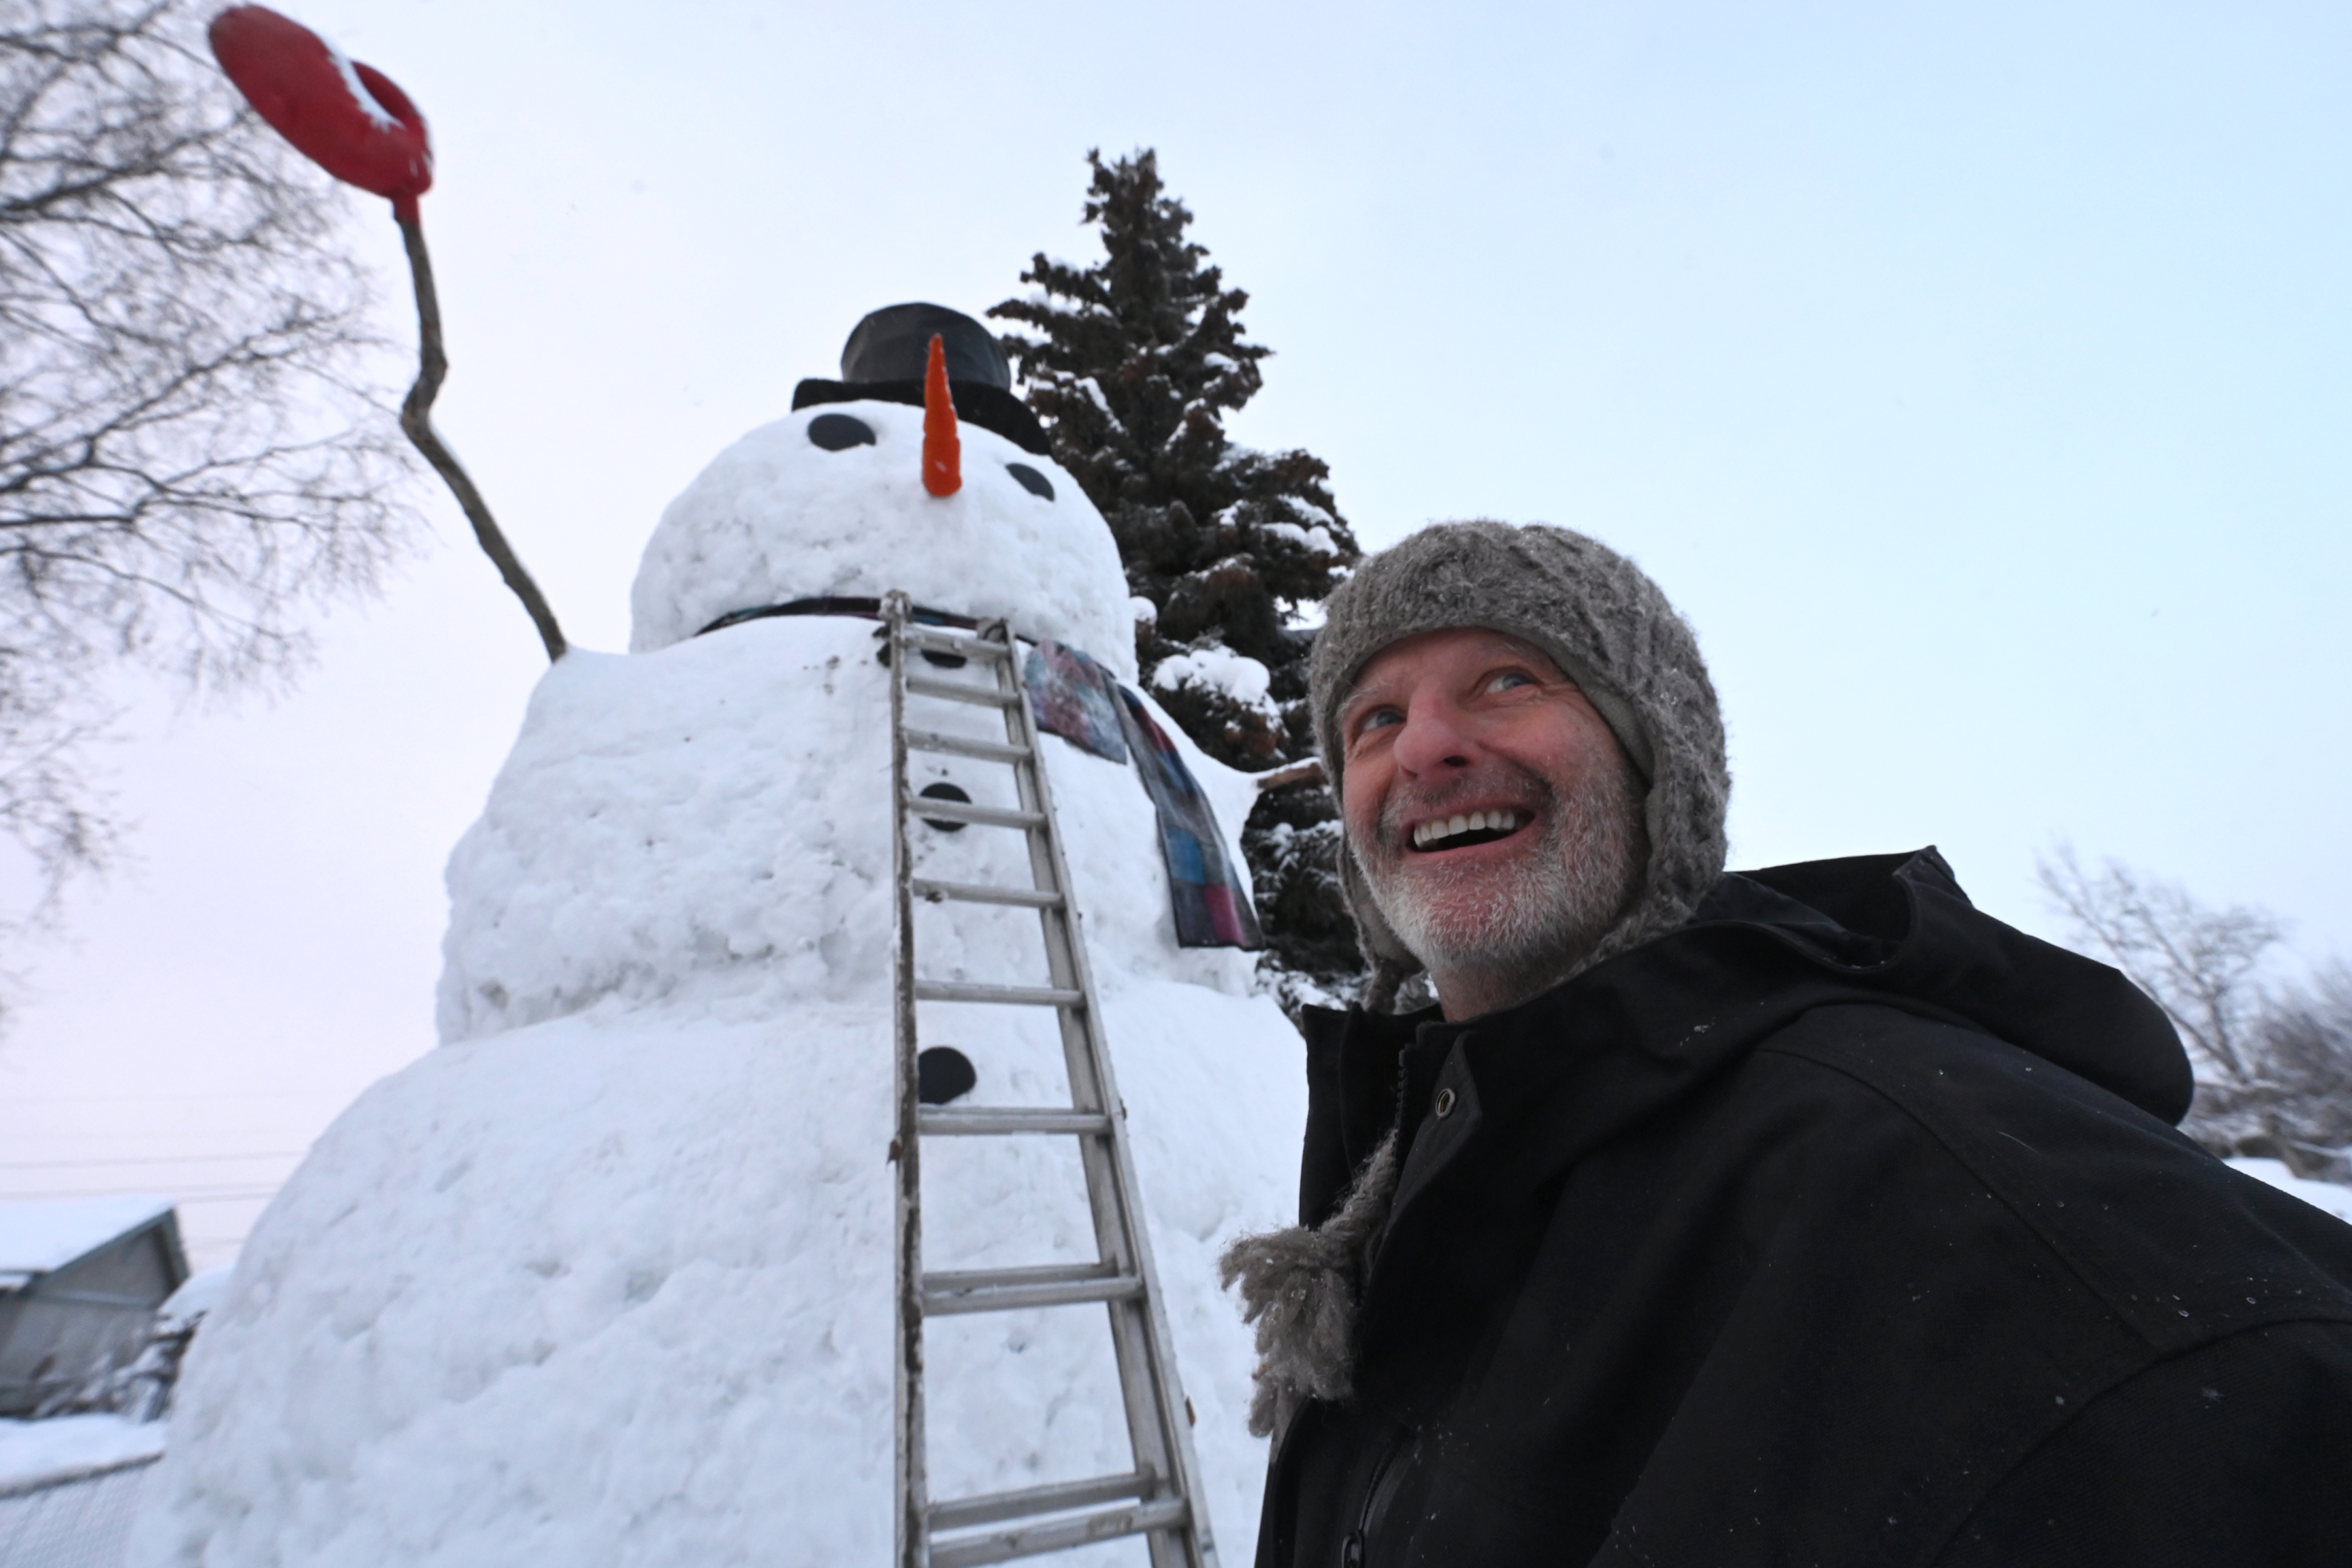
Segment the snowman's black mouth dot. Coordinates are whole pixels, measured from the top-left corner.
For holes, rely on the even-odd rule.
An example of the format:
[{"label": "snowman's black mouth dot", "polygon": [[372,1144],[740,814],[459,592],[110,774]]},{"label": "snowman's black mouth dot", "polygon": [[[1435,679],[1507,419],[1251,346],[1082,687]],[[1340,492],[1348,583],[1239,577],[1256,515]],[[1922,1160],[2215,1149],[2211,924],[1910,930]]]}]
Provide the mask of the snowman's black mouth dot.
[{"label": "snowman's black mouth dot", "polygon": [[1024,464],[1015,462],[1007,464],[1007,470],[1024,489],[1034,495],[1050,501],[1055,500],[1055,492],[1050,480],[1035,468]]},{"label": "snowman's black mouth dot", "polygon": [[918,1083],[919,1102],[929,1105],[945,1105],[971,1091],[977,1082],[976,1069],[967,1056],[954,1047],[941,1046],[922,1049],[918,1056]]},{"label": "snowman's black mouth dot", "polygon": [[[971,797],[962,788],[951,783],[940,782],[926,786],[919,792],[922,797],[970,804]],[[942,832],[959,832],[967,825],[961,822],[926,817],[922,819],[926,825]]]},{"label": "snowman's black mouth dot", "polygon": [[814,418],[807,427],[807,434],[812,443],[827,451],[841,451],[856,446],[877,444],[877,434],[866,422],[852,416],[829,412]]}]

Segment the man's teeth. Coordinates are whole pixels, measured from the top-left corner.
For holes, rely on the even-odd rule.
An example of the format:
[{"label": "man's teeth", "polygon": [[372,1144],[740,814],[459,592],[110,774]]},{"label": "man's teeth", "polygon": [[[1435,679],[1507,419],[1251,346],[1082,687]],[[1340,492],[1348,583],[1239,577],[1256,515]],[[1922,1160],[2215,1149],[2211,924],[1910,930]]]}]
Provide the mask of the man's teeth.
[{"label": "man's teeth", "polygon": [[1515,810],[1498,809],[1454,816],[1446,819],[1433,819],[1417,825],[1412,832],[1415,848],[1422,848],[1442,840],[1470,832],[1490,830],[1509,833],[1520,826],[1520,816]]}]

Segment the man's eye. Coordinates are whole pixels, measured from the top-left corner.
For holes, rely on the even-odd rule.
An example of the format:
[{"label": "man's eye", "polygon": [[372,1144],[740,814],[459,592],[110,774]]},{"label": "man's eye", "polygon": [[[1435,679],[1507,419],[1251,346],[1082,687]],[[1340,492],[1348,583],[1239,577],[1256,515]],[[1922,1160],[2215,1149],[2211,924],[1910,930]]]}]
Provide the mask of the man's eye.
[{"label": "man's eye", "polygon": [[1358,721],[1357,733],[1361,734],[1376,729],[1384,728],[1402,721],[1402,716],[1393,708],[1383,708],[1372,710]]},{"label": "man's eye", "polygon": [[1529,686],[1537,684],[1530,676],[1519,671],[1507,671],[1496,676],[1488,682],[1487,689],[1490,692],[1506,690],[1521,686]]}]

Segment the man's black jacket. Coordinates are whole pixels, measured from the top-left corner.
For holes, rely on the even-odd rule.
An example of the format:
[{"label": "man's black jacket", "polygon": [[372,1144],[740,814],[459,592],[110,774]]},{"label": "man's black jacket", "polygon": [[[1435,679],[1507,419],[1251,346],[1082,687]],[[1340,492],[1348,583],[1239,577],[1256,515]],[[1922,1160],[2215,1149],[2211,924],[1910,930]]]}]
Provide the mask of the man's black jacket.
[{"label": "man's black jacket", "polygon": [[1461,1023],[1324,1013],[1311,1028],[1302,1219],[1319,1223],[1402,1107],[1409,1152],[1361,1300],[1357,1394],[1343,1405],[1310,1402],[1276,1444],[1260,1531],[1260,1565],[1720,1564],[2084,1564],[2271,1568],[2352,1563],[2352,1227],[2225,1167],[2175,1131],[2192,1085],[2169,1022],[2116,972],[2026,936],[1973,910],[1934,851],[1729,875],[1691,923],[1520,1007]]}]

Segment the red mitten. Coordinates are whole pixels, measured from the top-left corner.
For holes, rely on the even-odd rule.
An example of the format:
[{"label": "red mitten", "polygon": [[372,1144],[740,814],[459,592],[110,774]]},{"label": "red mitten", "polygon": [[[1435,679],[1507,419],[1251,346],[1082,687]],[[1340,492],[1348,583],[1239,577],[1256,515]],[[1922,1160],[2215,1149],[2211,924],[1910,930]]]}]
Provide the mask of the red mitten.
[{"label": "red mitten", "polygon": [[262,5],[237,5],[220,13],[208,29],[212,48],[222,68],[260,115],[297,148],[337,178],[393,201],[396,216],[409,223],[417,217],[416,198],[432,185],[432,157],[426,124],[420,111],[397,86],[372,67],[352,61],[303,26]]}]

